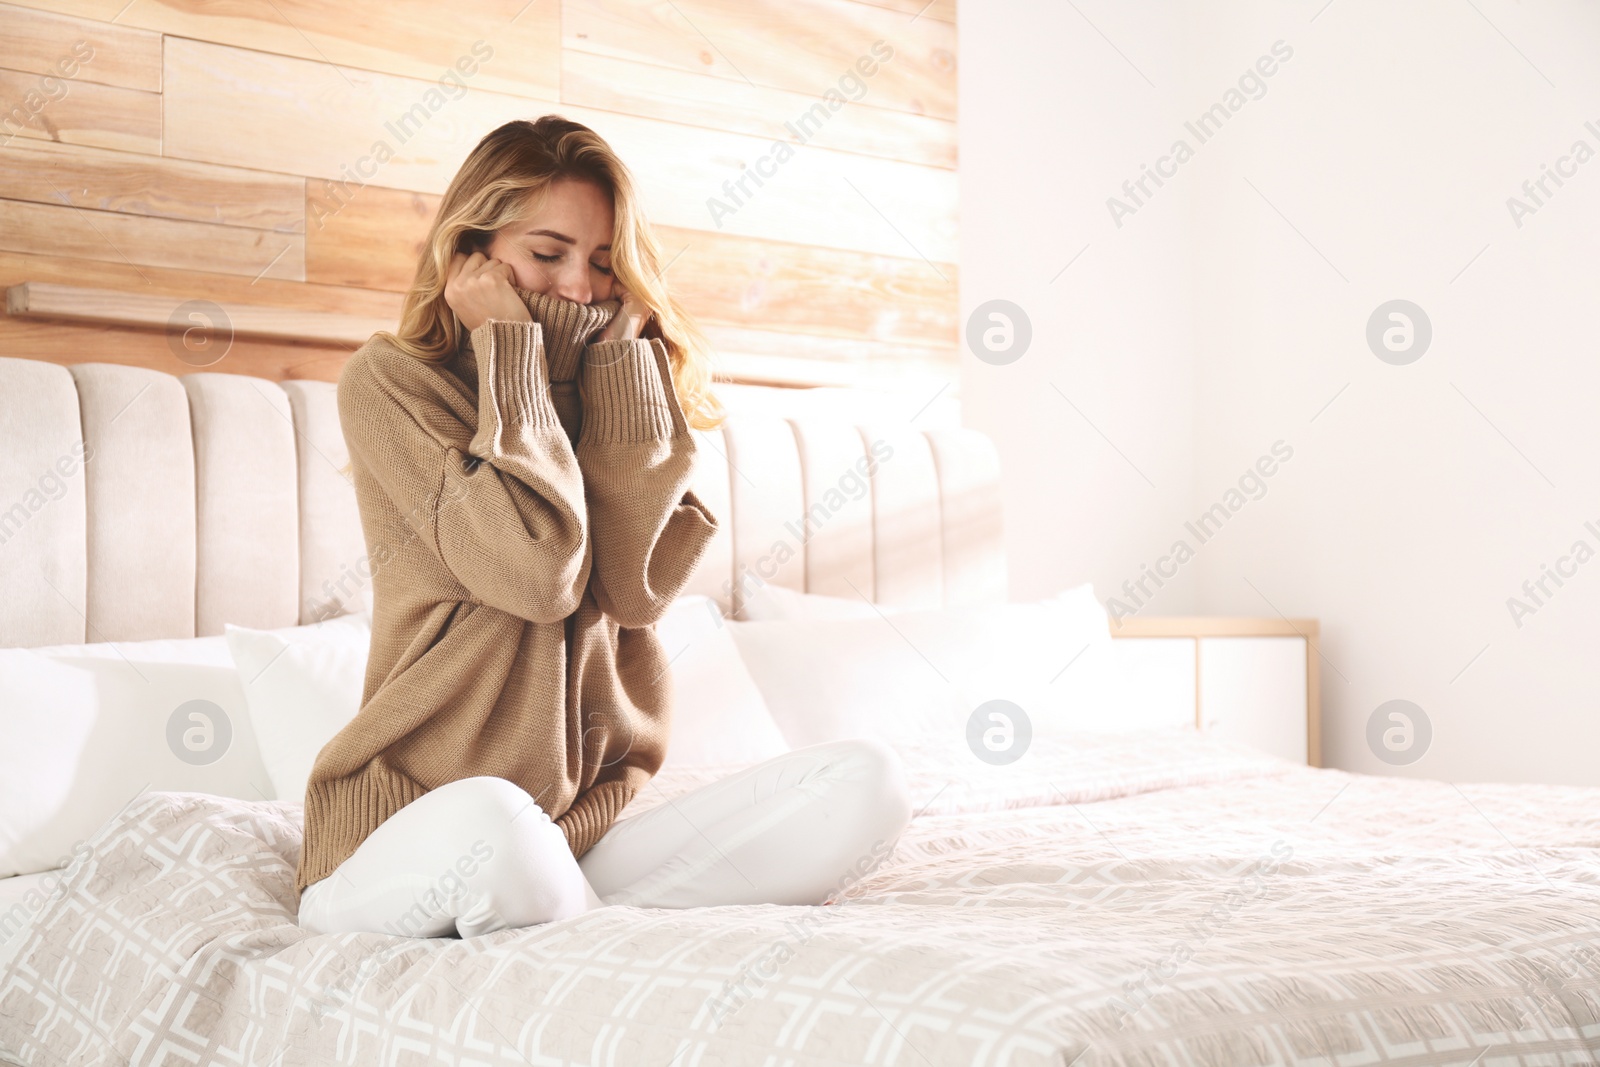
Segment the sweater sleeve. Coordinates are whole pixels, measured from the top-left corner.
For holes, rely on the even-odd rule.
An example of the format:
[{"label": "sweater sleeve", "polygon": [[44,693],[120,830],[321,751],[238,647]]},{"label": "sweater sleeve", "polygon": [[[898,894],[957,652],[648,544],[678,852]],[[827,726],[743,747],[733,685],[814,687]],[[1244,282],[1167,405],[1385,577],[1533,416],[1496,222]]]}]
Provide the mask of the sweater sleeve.
[{"label": "sweater sleeve", "polygon": [[585,400],[576,454],[583,476],[589,511],[596,601],[601,610],[625,628],[641,628],[655,623],[682,589],[719,528],[717,519],[690,488],[697,447],[672,386],[666,347],[657,339],[600,340],[587,346],[582,366]]},{"label": "sweater sleeve", "polygon": [[583,480],[571,443],[550,400],[541,331],[537,323],[490,319],[471,332],[479,373],[479,414],[476,432],[435,401],[406,388],[393,371],[354,361],[341,376],[337,397],[348,445],[451,575],[482,603],[533,622],[556,623],[576,612],[589,578],[591,559]]},{"label": "sweater sleeve", "polygon": [[638,790],[636,783],[626,777],[598,783],[576,798],[572,805],[555,823],[562,830],[575,857],[580,859],[610,828]]}]

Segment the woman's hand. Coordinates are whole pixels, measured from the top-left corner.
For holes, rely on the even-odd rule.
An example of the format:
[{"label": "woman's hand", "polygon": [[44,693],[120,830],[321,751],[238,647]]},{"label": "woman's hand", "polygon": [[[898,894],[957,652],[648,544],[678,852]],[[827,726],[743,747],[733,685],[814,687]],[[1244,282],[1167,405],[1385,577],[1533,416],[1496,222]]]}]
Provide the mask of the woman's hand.
[{"label": "woman's hand", "polygon": [[616,315],[606,328],[594,341],[636,339],[640,336],[640,332],[653,313],[640,299],[617,284],[613,296],[622,299],[622,306]]},{"label": "woman's hand", "polygon": [[514,275],[509,265],[475,251],[469,255],[458,251],[452,256],[444,292],[445,300],[465,328],[470,332],[489,319],[532,322],[532,318],[527,306],[513,289]]}]

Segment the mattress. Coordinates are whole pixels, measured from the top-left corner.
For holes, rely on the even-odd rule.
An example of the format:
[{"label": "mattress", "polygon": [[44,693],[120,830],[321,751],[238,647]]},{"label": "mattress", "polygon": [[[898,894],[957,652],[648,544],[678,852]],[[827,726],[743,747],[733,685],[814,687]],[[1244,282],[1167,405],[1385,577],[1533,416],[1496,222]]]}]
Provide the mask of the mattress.
[{"label": "mattress", "polygon": [[[904,747],[918,813],[890,856],[832,903],[815,907],[601,908],[562,922],[463,940],[360,934],[305,935],[293,921],[300,805],[150,792],[107,825],[0,972],[0,1058],[28,1064],[315,1063],[319,1062],[639,1065],[1126,1065],[1594,1063],[1600,1044],[1600,790],[1370,777],[1293,765],[1187,733],[1038,739],[1021,762],[997,768],[940,745]],[[717,778],[729,767],[665,770],[624,814],[630,816]]]}]

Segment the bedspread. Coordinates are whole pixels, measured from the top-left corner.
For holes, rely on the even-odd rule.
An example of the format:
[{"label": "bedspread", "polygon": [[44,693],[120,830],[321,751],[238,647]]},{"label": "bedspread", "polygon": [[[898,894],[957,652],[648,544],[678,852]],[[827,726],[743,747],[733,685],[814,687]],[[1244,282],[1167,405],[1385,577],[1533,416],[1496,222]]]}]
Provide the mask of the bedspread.
[{"label": "bedspread", "polygon": [[[733,906],[678,911],[609,906],[563,922],[467,939],[302,933],[293,916],[301,805],[146,792],[93,836],[29,925],[0,952],[0,1056],[28,1065],[344,1063],[694,1067],[858,1064],[1011,1067],[1124,1065],[1589,1064],[1600,1058],[1600,789],[1463,784],[1308,769],[1184,733],[1041,739],[1021,762],[997,769],[951,749],[904,747],[918,814],[890,857],[819,907]],[[737,768],[666,768],[623,814],[626,818]]]}]

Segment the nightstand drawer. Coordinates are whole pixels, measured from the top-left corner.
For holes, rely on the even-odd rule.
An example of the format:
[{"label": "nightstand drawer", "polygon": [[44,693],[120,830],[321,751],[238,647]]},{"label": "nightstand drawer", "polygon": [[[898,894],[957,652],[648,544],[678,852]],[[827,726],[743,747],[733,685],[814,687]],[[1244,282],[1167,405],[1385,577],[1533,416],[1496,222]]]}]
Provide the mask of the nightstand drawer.
[{"label": "nightstand drawer", "polygon": [[1307,716],[1306,640],[1298,636],[1276,637],[1210,637],[1198,639],[1199,671],[1199,727],[1222,739],[1240,743],[1298,762],[1308,761]]}]

